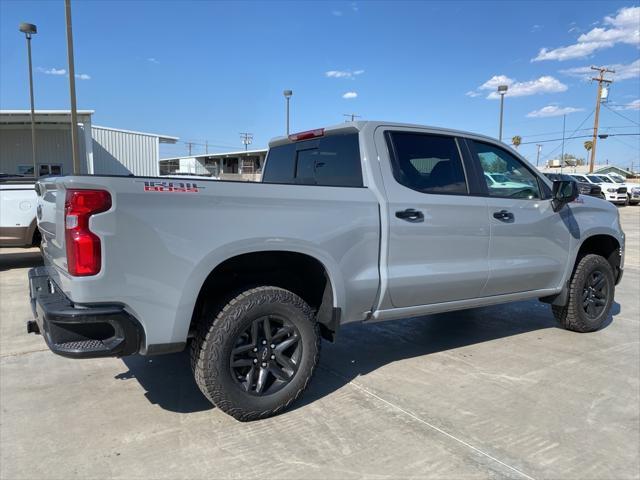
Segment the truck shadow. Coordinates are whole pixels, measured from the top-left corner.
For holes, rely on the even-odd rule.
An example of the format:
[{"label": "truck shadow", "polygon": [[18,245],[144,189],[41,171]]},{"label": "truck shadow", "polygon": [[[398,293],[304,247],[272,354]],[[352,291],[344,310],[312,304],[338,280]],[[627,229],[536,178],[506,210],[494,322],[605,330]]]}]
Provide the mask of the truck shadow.
[{"label": "truck shadow", "polygon": [[121,358],[130,371],[119,374],[114,378],[124,380],[135,378],[145,390],[145,396],[149,402],[167,410],[179,413],[191,413],[208,410],[214,408],[201,392],[196,384],[191,371],[189,349],[182,352],[168,355],[148,356],[137,355]]},{"label": "truck shadow", "polygon": [[0,248],[0,271],[6,271],[14,269],[29,268],[43,265],[43,261],[41,253],[39,249],[26,249],[23,251],[13,251],[5,254]]},{"label": "truck shadow", "polygon": [[[498,306],[371,324],[349,324],[342,328],[334,345],[323,341],[321,361],[309,388],[301,399],[290,410],[295,410],[327,396],[345,385],[358,376],[363,376],[388,364],[395,362],[522,334],[557,327],[549,306],[535,301]],[[129,371],[115,377],[121,379],[135,378],[146,391],[145,395],[150,402],[168,410],[180,413],[191,413],[214,408],[199,390],[192,376],[188,350],[177,354],[153,357],[134,356],[122,358]],[[613,316],[620,314],[620,306],[615,302],[611,312]],[[611,314],[605,328],[613,321]],[[415,374],[408,370],[407,376]]]}]

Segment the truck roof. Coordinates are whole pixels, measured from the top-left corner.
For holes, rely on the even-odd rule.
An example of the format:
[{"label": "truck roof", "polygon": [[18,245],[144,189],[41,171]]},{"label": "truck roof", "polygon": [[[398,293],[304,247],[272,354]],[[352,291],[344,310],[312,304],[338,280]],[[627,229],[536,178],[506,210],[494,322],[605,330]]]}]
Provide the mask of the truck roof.
[{"label": "truck roof", "polygon": [[[407,128],[416,128],[425,129],[437,133],[460,136],[480,138],[493,142],[498,142],[495,138],[480,134],[471,132],[448,128],[424,125],[407,123],[373,120],[368,120],[364,121],[355,121],[342,123],[324,127],[324,134],[329,135],[341,132],[346,133],[350,131],[360,131],[364,129],[374,129],[380,126]],[[269,143],[270,148],[276,146],[294,142],[288,136],[280,136],[272,139]],[[294,135],[298,132],[295,132],[291,135]]]}]

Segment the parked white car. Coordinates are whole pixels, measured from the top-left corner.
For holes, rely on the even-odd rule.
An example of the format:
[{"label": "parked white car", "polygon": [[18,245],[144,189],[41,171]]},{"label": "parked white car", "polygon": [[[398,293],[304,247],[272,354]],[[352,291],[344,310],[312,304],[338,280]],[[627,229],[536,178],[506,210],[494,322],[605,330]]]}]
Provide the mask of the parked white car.
[{"label": "parked white car", "polygon": [[614,173],[611,173],[603,176],[610,179],[621,187],[626,187],[627,191],[628,203],[633,205],[640,203],[640,185],[633,183],[629,183],[626,178]]},{"label": "parked white car", "polygon": [[29,177],[9,176],[0,178],[0,246],[12,246],[27,247],[39,244],[40,236],[37,226],[36,217],[37,198],[34,179]]},{"label": "parked white car", "polygon": [[600,185],[607,200],[616,204],[624,204],[628,203],[627,191],[627,187],[617,183],[605,175],[588,174],[586,177],[590,182]]}]

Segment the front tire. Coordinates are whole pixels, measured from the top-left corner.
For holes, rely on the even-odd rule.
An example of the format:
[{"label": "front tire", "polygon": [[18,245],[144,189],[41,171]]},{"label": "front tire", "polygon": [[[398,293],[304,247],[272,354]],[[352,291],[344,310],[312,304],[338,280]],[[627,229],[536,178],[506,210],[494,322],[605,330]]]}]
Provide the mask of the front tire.
[{"label": "front tire", "polygon": [[200,322],[197,337],[192,344],[192,365],[196,382],[204,395],[216,406],[226,413],[241,421],[248,421],[272,416],[281,412],[301,395],[309,382],[319,358],[320,342],[319,330],[313,312],[304,300],[290,291],[270,285],[245,290],[216,312],[209,312]]},{"label": "front tire", "polygon": [[583,333],[598,330],[604,325],[608,317],[613,302],[615,290],[615,281],[612,267],[606,259],[599,255],[589,254],[580,259],[570,281],[569,290],[569,299],[566,306],[552,306],[553,313],[559,324],[565,329]]}]

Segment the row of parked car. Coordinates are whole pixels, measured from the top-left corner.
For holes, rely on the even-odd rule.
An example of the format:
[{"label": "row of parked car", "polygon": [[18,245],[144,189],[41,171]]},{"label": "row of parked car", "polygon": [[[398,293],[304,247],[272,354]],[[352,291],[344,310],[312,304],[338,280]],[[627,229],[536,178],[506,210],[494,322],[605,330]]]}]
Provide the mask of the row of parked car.
[{"label": "row of parked car", "polygon": [[580,193],[584,195],[588,195],[604,199],[616,204],[627,205],[640,203],[640,184],[627,184],[626,179],[616,174],[570,174],[544,173],[551,181],[564,180],[573,180],[577,182]]}]

